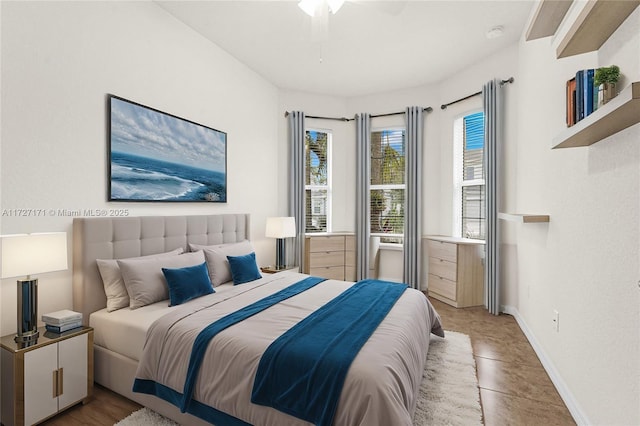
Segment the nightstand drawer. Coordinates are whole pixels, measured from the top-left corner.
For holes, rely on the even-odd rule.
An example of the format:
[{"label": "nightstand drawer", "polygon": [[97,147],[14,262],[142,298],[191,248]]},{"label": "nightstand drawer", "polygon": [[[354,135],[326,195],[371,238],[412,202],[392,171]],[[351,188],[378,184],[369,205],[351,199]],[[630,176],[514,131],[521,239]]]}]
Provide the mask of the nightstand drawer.
[{"label": "nightstand drawer", "polygon": [[452,281],[457,281],[457,264],[452,262],[436,258],[429,257],[429,273]]},{"label": "nightstand drawer", "polygon": [[457,262],[457,244],[439,241],[433,240],[428,240],[428,254],[429,256],[453,262]]},{"label": "nightstand drawer", "polygon": [[327,251],[325,252],[310,252],[310,265],[312,265],[312,268],[322,267],[339,266],[344,267],[344,251]]},{"label": "nightstand drawer", "polygon": [[344,266],[329,266],[327,267],[315,267],[310,269],[310,275],[329,279],[344,280]]},{"label": "nightstand drawer", "polygon": [[432,274],[429,274],[428,289],[429,292],[432,292],[452,300],[456,300],[457,291],[457,287],[455,282],[448,280]]},{"label": "nightstand drawer", "polygon": [[340,251],[344,251],[345,236],[340,235],[338,236],[315,236],[309,239],[309,251],[313,253],[314,252]]}]

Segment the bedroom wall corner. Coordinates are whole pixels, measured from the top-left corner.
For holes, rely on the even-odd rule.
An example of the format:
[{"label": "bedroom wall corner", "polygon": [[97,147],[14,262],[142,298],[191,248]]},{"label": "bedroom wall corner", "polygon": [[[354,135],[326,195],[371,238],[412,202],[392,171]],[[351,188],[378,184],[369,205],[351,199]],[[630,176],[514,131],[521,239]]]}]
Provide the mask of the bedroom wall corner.
[{"label": "bedroom wall corner", "polygon": [[[4,209],[44,209],[45,216],[11,216],[0,218],[0,233],[66,231],[71,242],[72,211],[88,209],[124,208],[131,216],[236,213],[251,213],[251,234],[260,264],[273,263],[275,244],[264,237],[265,217],[277,215],[279,209],[272,192],[278,185],[278,89],[240,62],[151,2],[2,2],[1,28],[2,154],[0,158],[0,206]],[[227,132],[228,203],[224,204],[201,203],[107,203],[107,132],[106,95],[110,93]],[[72,307],[71,260],[69,271],[40,276],[39,313]],[[15,332],[15,280],[2,281],[0,318],[2,335]]]}]

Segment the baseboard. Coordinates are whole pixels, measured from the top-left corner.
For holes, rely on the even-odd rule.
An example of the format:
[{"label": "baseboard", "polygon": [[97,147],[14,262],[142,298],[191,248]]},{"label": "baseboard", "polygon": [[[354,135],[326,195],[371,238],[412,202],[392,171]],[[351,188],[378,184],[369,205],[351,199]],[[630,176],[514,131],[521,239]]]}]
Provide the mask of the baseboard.
[{"label": "baseboard", "polygon": [[515,307],[505,305],[501,307],[503,312],[513,316],[539,358],[544,368],[568,409],[577,425],[590,425],[588,418],[573,395],[550,359],[546,354],[533,333]]}]

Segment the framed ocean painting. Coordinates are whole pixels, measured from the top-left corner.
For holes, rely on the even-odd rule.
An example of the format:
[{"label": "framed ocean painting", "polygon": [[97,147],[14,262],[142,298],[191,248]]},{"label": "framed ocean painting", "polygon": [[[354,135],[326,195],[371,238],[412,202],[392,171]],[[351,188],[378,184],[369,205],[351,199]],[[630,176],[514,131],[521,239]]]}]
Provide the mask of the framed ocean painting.
[{"label": "framed ocean painting", "polygon": [[109,180],[108,201],[213,202],[227,202],[226,133],[110,94],[108,98],[109,120]]}]

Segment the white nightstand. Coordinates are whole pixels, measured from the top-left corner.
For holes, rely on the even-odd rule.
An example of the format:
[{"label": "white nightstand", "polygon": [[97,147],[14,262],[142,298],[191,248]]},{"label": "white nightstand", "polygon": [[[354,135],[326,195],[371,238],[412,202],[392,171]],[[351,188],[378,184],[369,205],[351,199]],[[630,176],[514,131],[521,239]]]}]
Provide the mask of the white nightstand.
[{"label": "white nightstand", "polygon": [[48,332],[44,327],[40,328],[40,336],[34,344],[24,347],[14,341],[14,335],[5,336],[0,339],[1,355],[2,392],[1,419],[4,426],[27,425],[38,423],[79,402],[87,403],[93,392],[93,328],[85,326],[59,334]]}]

